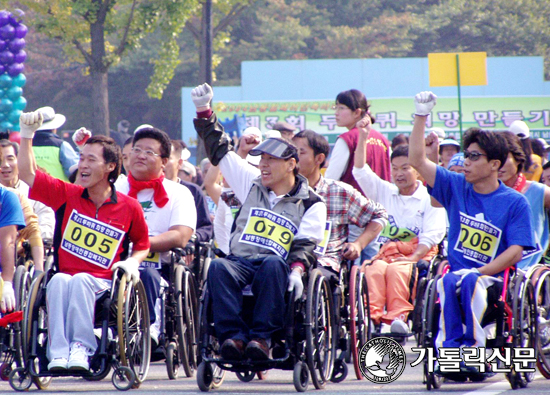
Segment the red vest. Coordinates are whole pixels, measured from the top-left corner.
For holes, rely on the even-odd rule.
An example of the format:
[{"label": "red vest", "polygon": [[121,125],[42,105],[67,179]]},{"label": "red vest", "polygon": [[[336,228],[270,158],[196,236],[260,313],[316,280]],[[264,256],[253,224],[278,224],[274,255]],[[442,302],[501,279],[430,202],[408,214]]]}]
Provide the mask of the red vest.
[{"label": "red vest", "polygon": [[[380,133],[371,128],[367,142],[367,163],[376,174],[382,179],[387,181],[391,181],[391,167],[389,151],[390,145],[387,139]],[[356,181],[352,174],[354,163],[354,156],[357,145],[359,131],[356,127],[339,136],[345,141],[348,147],[350,154],[347,167],[340,181],[348,183],[361,192],[366,196]]]}]

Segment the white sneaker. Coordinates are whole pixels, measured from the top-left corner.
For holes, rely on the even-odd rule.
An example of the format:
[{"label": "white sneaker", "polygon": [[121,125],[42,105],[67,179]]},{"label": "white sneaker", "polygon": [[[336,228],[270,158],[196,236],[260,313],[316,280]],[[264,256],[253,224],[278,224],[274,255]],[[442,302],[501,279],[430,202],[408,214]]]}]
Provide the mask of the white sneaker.
[{"label": "white sneaker", "polygon": [[150,335],[152,342],[154,342],[157,347],[159,345],[160,325],[155,322],[150,327]]},{"label": "white sneaker", "polygon": [[71,346],[68,364],[68,370],[89,370],[89,360],[88,362],[89,350],[85,346],[80,343],[75,343]]},{"label": "white sneaker", "polygon": [[54,371],[67,370],[68,366],[68,362],[66,358],[61,357],[59,358],[54,358],[48,365],[48,370],[50,371]]},{"label": "white sneaker", "polygon": [[401,319],[397,318],[392,322],[391,327],[391,331],[392,333],[403,334],[407,334],[409,333],[409,329],[408,325]]}]

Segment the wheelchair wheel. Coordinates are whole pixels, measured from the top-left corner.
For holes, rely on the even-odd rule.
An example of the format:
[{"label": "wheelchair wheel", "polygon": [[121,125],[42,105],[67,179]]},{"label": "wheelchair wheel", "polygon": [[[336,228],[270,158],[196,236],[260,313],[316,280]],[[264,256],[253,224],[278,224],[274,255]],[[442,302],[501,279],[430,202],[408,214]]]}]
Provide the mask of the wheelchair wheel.
[{"label": "wheelchair wheel", "polygon": [[[536,312],[536,307],[533,298],[533,287],[531,283],[525,280],[525,277],[521,274],[516,274],[515,282],[515,286],[509,288],[517,290],[517,294],[507,296],[511,301],[513,312],[513,327],[512,348],[535,348],[536,327],[537,323]],[[512,389],[525,388],[528,384],[534,378],[534,374],[517,372],[513,369],[506,375],[511,385]],[[534,368],[534,364],[528,367]]]},{"label": "wheelchair wheel", "polygon": [[240,382],[249,382],[253,380],[256,375],[256,372],[253,372],[249,371],[247,372],[236,372],[236,375]]},{"label": "wheelchair wheel", "polygon": [[537,366],[540,372],[546,379],[550,379],[550,270],[545,270],[540,276],[536,284],[534,297],[536,305],[536,309],[538,314],[537,325],[537,349],[538,351]]},{"label": "wheelchair wheel", "polygon": [[197,366],[198,343],[198,327],[197,323],[198,315],[198,303],[195,282],[192,274],[189,270],[185,270],[180,264],[176,269],[176,293],[177,299],[176,315],[182,318],[177,320],[176,325],[177,334],[179,339],[179,351],[182,366],[187,377],[192,377]]},{"label": "wheelchair wheel", "polygon": [[[45,290],[44,283],[47,279],[46,273],[40,273],[32,283],[28,295],[27,303],[23,311],[22,334],[23,345],[22,343],[23,356],[27,370],[32,369],[36,372],[40,371],[39,361],[37,357],[30,359],[30,352],[34,342],[36,345],[37,352],[46,356],[47,340],[47,315],[45,299]],[[32,381],[39,390],[47,389],[53,377],[32,377]],[[16,377],[20,378],[22,373],[17,373]],[[35,327],[36,333],[32,332]]]},{"label": "wheelchair wheel", "polygon": [[368,288],[366,279],[359,266],[355,265],[351,268],[350,274],[349,295],[350,316],[351,354],[356,377],[359,381],[364,378],[360,370],[359,353],[364,344],[368,341],[370,333],[371,324],[370,319],[370,307],[368,295]]},{"label": "wheelchair wheel", "polygon": [[217,365],[203,361],[199,365],[197,369],[197,382],[199,389],[203,392],[207,392],[211,389],[219,388],[223,382],[225,375],[225,371],[218,367]]},{"label": "wheelchair wheel", "polygon": [[334,321],[334,312],[332,292],[328,280],[324,277],[319,269],[314,269],[310,274],[308,284],[306,306],[306,349],[307,363],[312,376],[312,380],[316,389],[322,389],[331,376],[334,365],[336,342],[336,336],[337,328]]},{"label": "wheelchair wheel", "polygon": [[[24,311],[27,304],[31,283],[31,279],[27,270],[24,265],[20,265],[16,269],[13,281],[16,301],[16,311]],[[12,329],[14,336],[14,360],[16,367],[24,367],[24,357],[22,333],[22,322],[12,323]]]},{"label": "wheelchair wheel", "polygon": [[[435,347],[435,342],[439,326],[439,317],[440,311],[439,306],[437,303],[438,296],[437,291],[437,282],[441,276],[438,273],[435,278],[429,281],[427,286],[426,286],[424,298],[424,306],[422,310],[422,330],[418,337],[418,346],[426,348]],[[428,359],[425,359],[423,368],[424,382],[428,391],[432,389],[437,389],[441,387],[441,377],[433,372],[433,365],[430,370]]]},{"label": "wheelchair wheel", "polygon": [[166,363],[167,373],[170,380],[175,380],[178,376],[179,366],[178,362],[177,347],[175,342],[170,342],[166,348]]},{"label": "wheelchair wheel", "polygon": [[151,350],[150,329],[150,321],[145,290],[141,281],[134,287],[132,283],[127,283],[126,276],[122,276],[119,281],[119,285],[117,299],[117,326],[119,343],[120,361],[122,366],[130,367],[135,376],[135,381],[137,386],[145,380],[149,369]]},{"label": "wheelchair wheel", "polygon": [[309,373],[308,368],[305,362],[300,361],[294,366],[293,375],[293,380],[295,388],[298,392],[304,392],[307,390],[309,383]]}]

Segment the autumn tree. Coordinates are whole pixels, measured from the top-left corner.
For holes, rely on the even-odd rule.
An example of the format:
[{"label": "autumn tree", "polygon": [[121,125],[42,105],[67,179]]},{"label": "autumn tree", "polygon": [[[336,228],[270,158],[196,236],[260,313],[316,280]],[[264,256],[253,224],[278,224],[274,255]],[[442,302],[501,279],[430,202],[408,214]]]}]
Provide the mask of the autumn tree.
[{"label": "autumn tree", "polygon": [[84,63],[92,81],[91,95],[92,101],[92,130],[96,133],[109,134],[108,69],[117,64],[123,56],[133,49],[137,48],[144,37],[159,28],[164,36],[156,57],[152,59],[155,69],[148,91],[150,96],[161,97],[163,90],[171,79],[179,60],[179,47],[176,41],[190,15],[197,9],[198,0],[20,0],[21,4],[31,10],[32,19],[26,19],[26,23],[34,27],[36,31],[61,42],[68,62]]}]

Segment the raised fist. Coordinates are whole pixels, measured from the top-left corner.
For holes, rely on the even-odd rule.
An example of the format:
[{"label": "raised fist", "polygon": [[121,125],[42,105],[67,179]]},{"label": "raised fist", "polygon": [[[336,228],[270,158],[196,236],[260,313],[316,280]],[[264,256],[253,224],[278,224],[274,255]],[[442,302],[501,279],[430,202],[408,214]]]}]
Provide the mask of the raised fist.
[{"label": "raised fist", "polygon": [[213,97],[213,92],[212,87],[206,83],[198,86],[191,91],[191,96],[194,104],[197,109],[204,107],[209,107],[211,101]]},{"label": "raised fist", "polygon": [[432,110],[436,103],[437,97],[435,94],[430,91],[425,91],[418,94],[414,97],[414,101],[416,110],[415,115],[422,116],[426,116],[430,114]]}]

